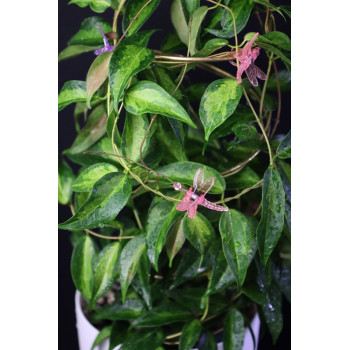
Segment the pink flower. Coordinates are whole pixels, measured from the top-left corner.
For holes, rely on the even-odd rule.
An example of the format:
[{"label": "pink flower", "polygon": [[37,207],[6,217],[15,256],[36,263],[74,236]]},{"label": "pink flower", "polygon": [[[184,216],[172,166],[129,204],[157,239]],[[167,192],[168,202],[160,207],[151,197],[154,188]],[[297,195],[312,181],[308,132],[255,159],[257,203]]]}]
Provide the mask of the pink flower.
[{"label": "pink flower", "polygon": [[[253,86],[258,86],[257,78],[262,80],[266,80],[267,78],[266,74],[262,70],[253,64],[259,55],[260,48],[256,47],[252,50],[252,46],[259,33],[256,33],[253,37],[251,41],[246,44],[243,49],[239,49],[238,54],[234,54],[234,58],[239,60],[239,65],[236,76],[238,84],[241,84],[242,81],[241,76],[245,70],[247,76],[249,80]],[[229,61],[232,65],[237,66],[237,64],[233,61]]]}]

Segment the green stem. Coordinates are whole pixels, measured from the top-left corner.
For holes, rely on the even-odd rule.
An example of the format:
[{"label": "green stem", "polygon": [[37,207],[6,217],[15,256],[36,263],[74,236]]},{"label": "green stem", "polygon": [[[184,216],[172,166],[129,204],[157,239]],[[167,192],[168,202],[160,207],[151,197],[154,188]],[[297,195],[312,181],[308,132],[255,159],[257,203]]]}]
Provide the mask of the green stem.
[{"label": "green stem", "polygon": [[269,59],[267,74],[267,79],[265,80],[261,96],[260,103],[259,112],[259,116],[260,120],[262,118],[262,114],[264,101],[267,85],[271,69],[272,61],[273,57],[273,53],[271,53],[271,55]]}]

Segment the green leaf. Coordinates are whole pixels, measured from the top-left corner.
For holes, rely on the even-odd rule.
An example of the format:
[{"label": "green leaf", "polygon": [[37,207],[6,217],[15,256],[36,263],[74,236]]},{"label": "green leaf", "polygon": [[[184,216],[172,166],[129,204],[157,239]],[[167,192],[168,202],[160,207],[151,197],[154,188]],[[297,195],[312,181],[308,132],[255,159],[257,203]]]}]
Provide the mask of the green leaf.
[{"label": "green leaf", "polygon": [[276,151],[276,155],[281,159],[291,158],[291,131],[289,131],[287,135],[283,138],[278,147]]},{"label": "green leaf", "polygon": [[[129,36],[138,31],[140,28],[153,13],[159,5],[160,0],[153,0],[139,13],[142,7],[146,4],[148,0],[129,0],[126,5],[124,16],[123,15],[122,28],[123,32],[125,32],[127,28],[131,25],[126,35]],[[137,13],[138,15],[136,20],[131,24],[132,20],[136,17]]]},{"label": "green leaf", "polygon": [[174,289],[167,291],[167,295],[179,304],[183,306],[189,310],[193,312],[201,313],[204,310],[201,306],[201,300],[205,292],[205,288],[199,287],[184,287],[182,288]]},{"label": "green leaf", "polygon": [[238,211],[231,209],[228,211],[223,213],[220,219],[219,228],[222,240],[224,254],[237,280],[238,286],[241,287],[245,279],[248,267],[253,258],[255,251],[255,238],[248,221],[244,215]]},{"label": "green leaf", "polygon": [[291,165],[279,159],[277,159],[276,163],[278,172],[279,172],[283,185],[284,190],[286,195],[286,197],[291,204]]},{"label": "green leaf", "polygon": [[244,321],[243,315],[236,309],[230,307],[230,309],[226,316],[224,320],[224,331],[223,338],[224,350],[241,350],[243,346],[245,332]]},{"label": "green leaf", "polygon": [[137,236],[129,241],[125,246],[122,251],[120,260],[121,268],[120,276],[120,280],[122,295],[122,301],[125,302],[127,290],[136,272],[137,267],[141,256],[146,248],[145,239],[141,236]]},{"label": "green leaf", "polygon": [[261,47],[268,51],[273,53],[284,62],[285,65],[289,72],[291,69],[291,61],[289,55],[289,53],[287,53],[284,51],[282,51],[278,48],[273,45],[270,44],[265,42],[266,41],[260,41],[258,36],[256,42],[260,48]]},{"label": "green leaf", "polygon": [[152,308],[152,302],[150,286],[149,281],[149,274],[150,266],[146,250],[141,255],[135,275],[131,282],[132,286],[137,293],[142,296],[149,310]]},{"label": "green leaf", "polygon": [[162,52],[174,52],[181,49],[185,48],[185,46],[181,41],[176,33],[172,32],[165,37],[165,38],[162,44],[161,49]]},{"label": "green leaf", "polygon": [[79,31],[68,41],[68,45],[76,45],[95,46],[99,45],[100,47],[104,45],[103,38],[97,27],[98,24],[104,33],[108,33],[108,32],[112,31],[112,27],[110,23],[101,17],[97,16],[92,16],[94,17],[89,17],[83,20],[80,27]]},{"label": "green leaf", "polygon": [[125,342],[126,339],[128,334],[127,332],[128,330],[128,323],[124,322],[114,322],[112,326],[110,338],[109,350],[113,350],[119,345]]},{"label": "green leaf", "polygon": [[274,267],[274,278],[278,284],[281,290],[289,302],[291,302],[291,267],[290,260],[284,259],[282,259],[278,267],[276,264]]},{"label": "green leaf", "polygon": [[265,172],[262,193],[262,214],[261,219],[257,228],[257,243],[261,259],[263,266],[266,266],[267,261],[278,241],[281,235],[284,221],[285,203],[285,194],[280,176],[276,170],[270,168]]},{"label": "green leaf", "polygon": [[92,350],[100,343],[105,339],[106,339],[111,336],[112,325],[110,325],[105,327],[104,327],[98,334],[91,348],[91,350]]},{"label": "green leaf", "polygon": [[134,34],[124,38],[123,40],[123,44],[131,44],[140,46],[145,47],[147,47],[150,37],[158,30],[153,29],[155,30],[147,30],[139,32],[134,33]]},{"label": "green leaf", "polygon": [[165,242],[167,254],[169,258],[169,266],[171,269],[172,265],[172,262],[175,256],[182,247],[185,242],[186,238],[183,228],[183,220],[178,219],[173,225],[169,231],[169,232],[166,239],[166,244]]},{"label": "green leaf", "polygon": [[237,282],[236,278],[231,269],[222,250],[219,250],[216,257],[215,262],[213,266],[211,278],[206,292],[206,296],[212,295],[232,285]]},{"label": "green leaf", "polygon": [[227,178],[226,179],[226,184],[228,189],[244,189],[250,187],[254,185],[260,181],[260,177],[257,175],[255,171],[248,166],[247,166],[241,170],[237,173]]},{"label": "green leaf", "polygon": [[58,99],[58,111],[62,110],[67,106],[72,103],[79,102],[86,102],[86,85],[85,81],[71,80],[72,81],[67,81],[63,86],[59,94]]},{"label": "green leaf", "polygon": [[[282,70],[278,71],[278,78],[280,86],[281,91],[290,91],[291,87],[291,73],[287,70],[283,69],[285,70]],[[270,76],[270,77],[267,84],[267,89],[272,90],[277,90],[277,81],[275,73]]]},{"label": "green leaf", "polygon": [[132,322],[133,327],[139,326],[150,327],[157,327],[177,322],[181,322],[189,320],[191,317],[191,313],[186,309],[175,303],[167,301],[149,311]]},{"label": "green leaf", "polygon": [[205,334],[205,339],[204,343],[200,345],[198,350],[217,350],[217,344],[216,340],[212,332],[207,331]]},{"label": "green leaf", "polygon": [[197,38],[199,38],[200,31],[200,27],[208,11],[209,10],[207,6],[202,6],[195,10],[195,11],[192,16],[192,22],[190,40],[190,51],[191,55],[193,55],[198,51],[196,46],[197,40]]},{"label": "green leaf", "polygon": [[[168,177],[175,182],[179,182],[183,185],[193,186],[193,179],[198,168],[201,167],[204,169],[205,178],[214,177],[215,182],[209,193],[218,194],[224,192],[226,185],[224,179],[219,172],[212,168],[208,166],[198,163],[186,161],[187,162],[180,162],[174,163],[161,167],[157,169],[158,172]],[[169,187],[173,186],[169,182],[160,177],[159,180],[159,184]],[[155,177],[152,173],[149,179],[154,179]]]},{"label": "green leaf", "polygon": [[146,228],[146,237],[147,253],[150,261],[156,270],[158,272],[158,259],[166,240],[167,233],[171,226],[176,220],[180,213],[176,208],[177,203],[166,200],[161,197],[155,197],[152,203],[149,210]]},{"label": "green leaf", "polygon": [[145,305],[141,300],[137,299],[128,299],[123,303],[115,303],[111,305],[104,306],[103,308],[97,310],[94,316],[94,320],[110,320],[114,321],[121,320],[133,320],[137,318],[143,314],[145,310]]},{"label": "green leaf", "polygon": [[203,255],[208,247],[211,243],[215,236],[215,231],[208,219],[204,216],[198,212],[197,212],[196,216],[192,219],[185,215],[183,219],[183,230],[186,237],[195,248]]},{"label": "green leaf", "polygon": [[92,11],[99,13],[103,13],[107,8],[111,6],[111,0],[72,0],[67,4],[75,4],[82,8],[87,7],[89,4]]},{"label": "green leaf", "polygon": [[238,124],[233,127],[234,132],[238,138],[242,140],[246,140],[254,138],[258,138],[256,137],[258,136],[256,128],[254,126],[245,124]]},{"label": "green leaf", "polygon": [[[242,30],[243,30],[247,23],[250,15],[250,13],[253,7],[253,2],[250,0],[225,0],[225,4],[230,8],[233,13],[235,17],[236,29],[238,35]],[[232,15],[228,10],[224,10],[221,22],[222,30],[214,29],[206,29],[206,31],[218,37],[223,38],[232,38],[235,34]]]},{"label": "green leaf", "polygon": [[65,205],[69,203],[71,198],[72,190],[72,185],[75,177],[73,172],[69,165],[63,160],[58,162],[58,200],[60,204]]},{"label": "green leaf", "polygon": [[202,328],[202,324],[201,323],[198,319],[195,319],[191,321],[186,323],[183,327],[181,331],[181,335],[179,341],[179,350],[189,350],[193,349],[194,346],[198,340],[201,333]]},{"label": "green leaf", "polygon": [[209,40],[205,43],[204,47],[195,54],[194,57],[205,57],[210,55],[214,52],[227,45],[228,43],[228,41],[224,39],[220,38],[214,38]]},{"label": "green leaf", "polygon": [[144,139],[142,153],[143,160],[147,153],[150,143],[151,133],[148,133],[146,138],[145,138],[147,130],[149,126],[147,115],[140,115],[132,114],[127,112],[126,115],[122,138],[121,149],[123,157],[124,156],[135,161],[140,161],[140,149]]},{"label": "green leaf", "polygon": [[[121,43],[114,51],[112,55],[109,67],[109,79],[111,86],[111,93],[113,97],[115,111],[118,112],[118,104],[122,94],[130,79],[132,77],[137,73],[141,71],[151,64],[154,58],[154,52],[144,47],[131,44],[125,44]],[[134,114],[144,114],[142,113],[134,113],[130,112]]]},{"label": "green leaf", "polygon": [[200,5],[200,0],[181,0],[183,11],[185,15],[186,21],[188,22],[191,17],[198,8]]},{"label": "green leaf", "polygon": [[91,300],[93,288],[93,267],[95,255],[96,254],[93,242],[89,235],[85,235],[77,241],[74,247],[71,262],[71,272],[73,281],[75,286],[81,293],[86,300],[89,301]]},{"label": "green leaf", "polygon": [[116,263],[119,257],[121,250],[120,242],[114,242],[109,244],[100,252],[95,265],[94,277],[93,286],[93,292],[92,297],[89,303],[89,307],[93,305],[99,298],[105,294],[114,282],[114,271],[116,267]]},{"label": "green leaf", "polygon": [[274,11],[278,12],[284,19],[285,20],[286,20],[284,16],[279,7],[277,7],[268,1],[264,0],[252,0],[256,3],[259,3],[260,4],[268,7]]},{"label": "green leaf", "polygon": [[86,89],[87,97],[86,101],[89,108],[91,108],[90,102],[93,95],[102,85],[108,76],[108,72],[109,64],[112,54],[111,52],[104,52],[98,55],[90,67],[87,74],[86,83]]},{"label": "green leaf", "polygon": [[170,11],[170,15],[172,23],[180,40],[185,44],[187,45],[189,40],[189,30],[185,15],[184,8],[181,0],[173,0]]},{"label": "green leaf", "polygon": [[164,334],[161,329],[151,330],[153,331],[148,330],[140,329],[130,335],[123,344],[120,350],[140,350],[138,349],[147,350],[155,350],[158,346],[162,344],[164,338]]},{"label": "green leaf", "polygon": [[242,86],[238,84],[236,80],[227,78],[214,81],[210,83],[201,99],[199,111],[199,115],[205,130],[205,140],[208,141],[211,133],[229,117],[230,117],[235,110],[242,96]]},{"label": "green leaf", "polygon": [[106,163],[97,163],[83,170],[75,180],[72,186],[73,191],[78,192],[90,192],[96,182],[106,174],[114,172],[118,172],[118,168],[112,164]]},{"label": "green leaf", "polygon": [[110,173],[105,175],[94,184],[92,192],[86,202],[79,209],[74,216],[65,222],[59,225],[59,229],[77,230],[91,228],[101,227],[106,223],[114,219],[120,211],[126,204],[131,194],[131,185],[127,175],[120,173]]},{"label": "green leaf", "polygon": [[249,298],[254,302],[260,305],[264,305],[266,302],[265,294],[262,291],[255,282],[249,281],[250,282],[246,282],[242,288],[242,292]]},{"label": "green leaf", "polygon": [[125,93],[124,102],[126,110],[134,114],[142,114],[146,113],[159,114],[179,120],[196,129],[196,126],[189,117],[187,113],[175,98],[170,95],[161,87],[157,84],[149,81],[140,81],[128,89]]},{"label": "green leaf", "polygon": [[83,53],[84,53],[96,50],[96,49],[100,48],[100,45],[93,46],[83,45],[72,45],[68,46],[59,53],[58,58],[58,62],[62,61],[63,60],[75,57]]},{"label": "green leaf", "polygon": [[273,31],[267,33],[260,36],[259,37],[258,42],[263,42],[277,46],[285,50],[290,51],[291,51],[291,41],[289,37],[285,33],[277,31]]},{"label": "green leaf", "polygon": [[73,144],[67,151],[71,154],[77,154],[85,151],[99,140],[105,133],[105,126],[107,118],[107,114],[106,113],[103,105],[100,105],[94,109],[89,116],[88,122],[86,124],[79,132]]}]

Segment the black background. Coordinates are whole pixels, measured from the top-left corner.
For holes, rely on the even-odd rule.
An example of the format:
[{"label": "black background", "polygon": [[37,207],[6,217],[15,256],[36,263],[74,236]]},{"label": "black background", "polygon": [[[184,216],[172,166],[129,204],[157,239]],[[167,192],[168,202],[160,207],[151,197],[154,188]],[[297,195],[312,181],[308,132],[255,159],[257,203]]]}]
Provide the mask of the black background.
[{"label": "black background", "polygon": [[[59,259],[58,283],[59,289],[58,307],[59,349],[70,350],[78,349],[77,335],[75,325],[74,295],[75,290],[70,273],[70,260],[72,252],[68,231],[59,231],[58,239]],[[70,37],[77,32],[83,19],[97,14],[91,11],[89,7],[81,8],[73,4],[68,6],[68,1],[60,0],[58,6],[58,52],[64,49]],[[58,66],[58,92],[67,80],[85,80],[87,72],[95,57],[92,53],[87,53],[72,59],[60,62]],[[160,28],[165,30],[156,33],[152,36],[148,48],[159,48],[166,32],[173,29],[169,16],[171,0],[162,0],[157,10],[141,29],[149,29]],[[272,345],[271,337],[267,331],[260,335],[259,350],[285,350],[290,349],[290,305],[284,298],[283,302],[284,328],[275,346]],[[68,106],[58,115],[58,125],[59,153],[70,147],[76,136],[73,119],[73,106]],[[281,121],[277,129],[277,133],[287,133],[290,129],[290,92],[282,93],[282,100]],[[196,70],[191,73],[191,78],[195,81],[209,82],[218,78],[206,72]],[[276,13],[277,30],[284,32],[290,36],[290,20],[286,22]],[[239,36],[240,40],[245,32],[259,31],[260,26],[253,15],[247,26]],[[58,212],[58,219],[61,223],[71,217],[69,207],[59,205]],[[266,62],[261,54],[256,64],[266,72]],[[113,11],[109,8],[105,13],[97,15],[107,18],[111,23],[113,16]],[[233,67],[227,63],[220,63],[220,67],[235,74]],[[290,4],[290,1],[275,1],[274,5]],[[206,1],[200,1],[204,5]]]}]

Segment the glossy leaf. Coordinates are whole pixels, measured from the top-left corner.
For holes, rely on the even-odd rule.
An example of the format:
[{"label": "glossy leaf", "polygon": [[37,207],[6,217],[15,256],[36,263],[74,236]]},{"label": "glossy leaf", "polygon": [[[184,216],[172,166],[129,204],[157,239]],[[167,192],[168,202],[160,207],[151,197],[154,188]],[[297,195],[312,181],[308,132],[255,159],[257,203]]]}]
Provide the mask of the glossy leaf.
[{"label": "glossy leaf", "polygon": [[275,11],[279,13],[284,19],[285,20],[286,20],[284,16],[279,7],[277,7],[268,1],[264,0],[252,0],[256,3],[260,3],[259,4],[269,7],[272,11]]},{"label": "glossy leaf", "polygon": [[[141,27],[157,8],[161,0],[153,0],[139,13],[142,7],[146,4],[148,0],[129,0],[126,4],[125,12],[123,18],[122,25],[122,29],[124,33],[131,23],[130,27],[126,35],[129,36],[138,31],[140,27]],[[133,19],[135,18],[138,13],[137,18],[131,25]]]},{"label": "glossy leaf", "polygon": [[279,266],[275,265],[274,268],[274,278],[278,284],[281,290],[289,302],[291,302],[291,265],[290,260],[284,259],[282,259]]},{"label": "glossy leaf", "polygon": [[129,241],[125,246],[122,251],[120,260],[121,268],[120,276],[120,280],[122,295],[122,301],[125,302],[127,290],[136,272],[137,267],[141,256],[146,248],[144,237],[138,236]]},{"label": "glossy leaf", "polygon": [[141,255],[135,275],[131,282],[131,284],[134,289],[144,300],[149,310],[152,308],[152,301],[150,285],[149,280],[149,276],[150,266],[146,250]]},{"label": "glossy leaf", "polygon": [[122,155],[126,157],[135,161],[140,161],[140,150],[143,140],[144,140],[142,151],[142,157],[144,158],[148,150],[150,143],[151,133],[146,134],[149,124],[148,120],[147,115],[138,115],[132,114],[127,112],[122,136],[122,141],[121,145]]},{"label": "glossy leaf", "polygon": [[[113,97],[115,111],[118,112],[118,104],[122,94],[132,76],[141,71],[151,64],[154,58],[154,52],[144,47],[131,44],[125,44],[121,43],[114,51],[110,61],[109,70],[109,79],[111,86],[111,93]],[[142,113],[134,113],[129,111],[134,114],[144,114]]]},{"label": "glossy leaf", "polygon": [[238,286],[241,287],[245,279],[248,267],[255,253],[255,238],[248,221],[244,215],[238,211],[231,208],[229,211],[223,213],[220,219],[219,228],[222,240],[223,248],[224,253],[229,265],[233,272],[237,280]]},{"label": "glossy leaf", "polygon": [[147,253],[150,261],[156,270],[158,272],[158,259],[166,240],[166,236],[168,231],[173,223],[175,222],[178,217],[180,212],[176,210],[177,202],[171,202],[166,200],[161,197],[155,197],[151,205],[149,210],[146,228],[146,237]]},{"label": "glossy leaf", "polygon": [[256,128],[254,126],[245,124],[238,124],[233,127],[233,129],[237,137],[242,140],[246,140],[254,138],[258,138],[256,137],[258,136]]},{"label": "glossy leaf", "polygon": [[185,15],[186,21],[188,22],[191,17],[198,8],[200,5],[200,0],[181,0],[183,11]]},{"label": "glossy leaf", "polygon": [[185,15],[185,11],[181,0],[173,0],[171,7],[170,14],[171,20],[174,27],[179,38],[183,43],[187,45],[189,40],[189,31],[188,26]]},{"label": "glossy leaf", "polygon": [[175,32],[170,32],[165,38],[162,44],[161,49],[162,52],[174,52],[181,49],[185,48],[185,46],[181,41],[178,36]]},{"label": "glossy leaf", "polygon": [[[224,179],[219,172],[212,168],[208,166],[198,163],[186,161],[187,162],[180,162],[174,163],[158,168],[157,171],[162,174],[168,177],[175,182],[179,182],[183,185],[193,186],[193,177],[200,166],[204,169],[205,178],[213,177],[215,178],[215,182],[209,193],[214,193],[218,194],[222,193],[225,189],[226,185]],[[170,187],[169,181],[160,178],[159,181],[160,185],[164,184]],[[154,175],[150,175],[150,178],[154,179]]]},{"label": "glossy leaf", "polygon": [[134,33],[134,34],[124,38],[123,40],[123,44],[131,44],[140,46],[145,47],[147,47],[150,37],[158,30],[144,30],[146,31],[142,31]]},{"label": "glossy leaf", "polygon": [[261,259],[263,266],[266,266],[267,261],[278,241],[281,235],[284,221],[285,201],[285,194],[280,176],[276,170],[270,168],[265,172],[262,193],[262,214],[261,219],[257,228],[257,243]]},{"label": "glossy leaf", "polygon": [[228,189],[244,189],[252,186],[256,184],[260,181],[260,177],[258,175],[253,169],[248,166],[247,166],[237,173],[227,178],[226,179],[226,184]]},{"label": "glossy leaf", "polygon": [[96,182],[106,174],[114,172],[118,172],[118,168],[112,164],[106,163],[97,163],[83,170],[75,180],[72,186],[73,191],[78,192],[90,192]]},{"label": "glossy leaf", "polygon": [[291,156],[291,132],[289,131],[287,135],[283,138],[278,147],[276,151],[276,154],[278,158],[283,159],[290,158]]},{"label": "glossy leaf", "polygon": [[86,102],[86,85],[85,81],[71,80],[72,81],[67,81],[63,86],[59,94],[58,99],[58,111],[60,111],[70,104],[77,102]]},{"label": "glossy leaf", "polygon": [[168,301],[159,305],[138,318],[132,324],[133,327],[139,326],[150,327],[157,327],[177,322],[181,322],[186,321],[191,318],[191,314],[188,310],[173,302]]},{"label": "glossy leaf", "polygon": [[93,110],[89,116],[88,122],[86,124],[79,132],[77,137],[72,145],[67,151],[71,154],[76,154],[85,151],[99,140],[105,133],[105,126],[107,118],[107,114],[106,113],[103,105],[100,105]]},{"label": "glossy leaf", "polygon": [[202,6],[195,10],[195,11],[192,16],[192,22],[190,40],[190,51],[191,55],[193,55],[198,51],[196,45],[198,37],[199,39],[200,29],[201,25],[208,11],[208,7],[206,6]]},{"label": "glossy leaf", "polygon": [[184,233],[183,226],[183,220],[178,219],[173,225],[169,231],[169,232],[166,239],[166,248],[167,254],[169,258],[169,266],[171,269],[172,265],[172,262],[175,256],[182,247],[186,240],[186,237]]},{"label": "glossy leaf", "polygon": [[123,344],[120,350],[140,350],[138,349],[147,350],[155,350],[158,346],[162,344],[164,338],[164,334],[161,329],[151,330],[153,331],[140,329],[135,332],[131,333],[130,335]]},{"label": "glossy leaf", "polygon": [[236,309],[230,307],[230,309],[226,316],[224,320],[224,329],[223,340],[224,350],[241,350],[243,346],[245,332],[244,321],[243,315]]},{"label": "glossy leaf", "polygon": [[215,38],[208,40],[205,44],[202,49],[195,53],[194,57],[205,57],[210,55],[214,52],[227,45],[228,43],[228,41],[224,39],[220,38]]},{"label": "glossy leaf", "polygon": [[77,242],[74,247],[71,262],[71,272],[73,281],[76,288],[80,291],[84,298],[88,301],[92,298],[93,286],[93,267],[95,255],[96,254],[93,242],[89,235],[84,234]]},{"label": "glossy leaf", "polygon": [[265,42],[279,47],[285,50],[290,51],[291,49],[291,41],[290,39],[285,33],[277,31],[272,31],[267,33],[260,36],[258,41],[261,42]]},{"label": "glossy leaf", "polygon": [[157,84],[149,81],[140,81],[134,85],[125,92],[124,102],[126,110],[134,114],[142,114],[146,113],[159,114],[179,120],[195,128],[196,126],[189,117],[187,113],[175,98],[170,95],[161,87]]},{"label": "glossy leaf", "polygon": [[96,45],[102,46],[104,45],[103,38],[97,27],[97,24],[101,28],[104,33],[112,32],[112,27],[110,23],[101,17],[97,16],[92,16],[94,17],[89,17],[83,20],[80,27],[79,31],[68,41],[68,45],[77,45],[98,46]]},{"label": "glossy leaf", "polygon": [[217,343],[213,333],[209,332],[206,332],[205,335],[205,339],[203,343],[201,344],[199,344],[199,346],[198,350],[217,350]]},{"label": "glossy leaf", "polygon": [[110,60],[113,52],[104,52],[98,55],[90,67],[87,74],[86,83],[86,89],[87,97],[86,101],[89,108],[91,108],[90,102],[93,95],[101,86],[104,82],[108,76],[108,72]]},{"label": "glossy leaf", "polygon": [[[285,70],[280,70],[278,73],[278,78],[280,86],[281,91],[290,91],[291,89],[291,74],[288,70],[284,69]],[[267,84],[267,88],[271,90],[277,90],[277,81],[275,73],[273,73],[270,77]]]},{"label": "glossy leaf", "polygon": [[107,8],[111,6],[111,0],[72,0],[67,4],[75,4],[82,8],[87,6],[90,5],[90,8],[94,11],[98,13],[103,13]]},{"label": "glossy leaf", "polygon": [[260,47],[268,51],[273,53],[279,58],[282,60],[289,72],[291,69],[291,61],[288,53],[285,52],[273,45],[264,41],[259,41],[259,36],[256,41],[256,42],[258,45]]},{"label": "glossy leaf", "polygon": [[235,110],[242,96],[242,86],[238,84],[236,80],[227,78],[212,81],[207,88],[200,102],[199,115],[205,130],[205,140],[208,141],[211,133],[229,117],[230,117]]},{"label": "glossy leaf", "polygon": [[291,168],[290,164],[286,163],[286,162],[279,159],[277,159],[276,163],[278,172],[279,172],[283,184],[284,192],[285,190],[286,197],[291,204]]},{"label": "glossy leaf", "polygon": [[72,190],[72,185],[75,177],[73,172],[69,165],[63,160],[58,162],[58,202],[63,205],[65,205],[69,203],[71,198]]},{"label": "glossy leaf", "polygon": [[285,222],[284,231],[287,236],[291,239],[291,206],[290,201],[289,203],[287,199],[285,202],[285,212],[284,216],[285,218]]},{"label": "glossy leaf", "polygon": [[109,350],[113,350],[119,345],[125,342],[126,339],[128,334],[127,332],[128,330],[128,323],[124,322],[113,322],[112,327],[109,342],[110,340],[109,349]]},{"label": "glossy leaf", "polygon": [[[229,1],[227,0],[223,2],[230,8],[233,13],[235,17],[236,29],[238,35],[242,30],[243,30],[247,23],[254,3],[250,0],[231,0]],[[210,33],[218,37],[223,38],[232,38],[235,34],[232,15],[228,10],[224,10],[221,21],[222,30],[214,29],[205,29]]]},{"label": "glossy leaf", "polygon": [[145,311],[145,305],[141,300],[137,299],[128,299],[123,303],[115,303],[111,305],[104,306],[103,308],[97,310],[96,314],[94,315],[94,319],[99,320],[110,320],[114,321],[121,320],[133,320],[137,318],[142,315]]},{"label": "glossy leaf", "polygon": [[112,325],[110,325],[103,328],[102,329],[98,334],[91,348],[91,350],[94,350],[98,344],[100,344],[103,340],[108,338],[111,335]]},{"label": "glossy leaf", "polygon": [[215,236],[215,231],[208,219],[204,216],[198,212],[194,218],[190,218],[186,214],[183,219],[183,230],[186,237],[195,248],[203,255],[208,247],[212,242]]},{"label": "glossy leaf", "polygon": [[96,50],[101,46],[99,45],[94,46],[84,45],[72,45],[68,46],[59,53],[58,58],[58,62],[62,61],[63,60],[72,58],[84,53]]},{"label": "glossy leaf", "polygon": [[181,335],[179,341],[179,350],[189,350],[193,349],[194,346],[198,340],[201,333],[202,328],[202,324],[201,323],[198,319],[195,319],[191,321],[186,323],[183,327],[181,331]]},{"label": "glossy leaf", "polygon": [[109,244],[100,252],[95,265],[94,277],[93,288],[93,292],[92,297],[90,301],[89,306],[93,305],[99,298],[105,294],[114,282],[114,271],[116,267],[116,263],[119,257],[121,251],[120,242],[114,242]]},{"label": "glossy leaf", "polygon": [[252,281],[246,282],[242,288],[242,292],[249,298],[254,302],[260,305],[264,305],[266,303],[266,299],[265,295],[262,291],[262,290],[255,282]]},{"label": "glossy leaf", "polygon": [[59,225],[60,229],[76,230],[100,227],[104,224],[114,219],[127,202],[131,193],[131,186],[128,178],[125,174],[119,173],[108,173],[95,183],[91,194],[85,203],[79,209],[74,216],[65,222]]},{"label": "glossy leaf", "polygon": [[205,292],[205,288],[199,287],[183,287],[181,288],[176,288],[168,291],[167,293],[169,297],[179,304],[191,311],[199,313],[203,312],[203,309],[201,305],[201,300]]}]

